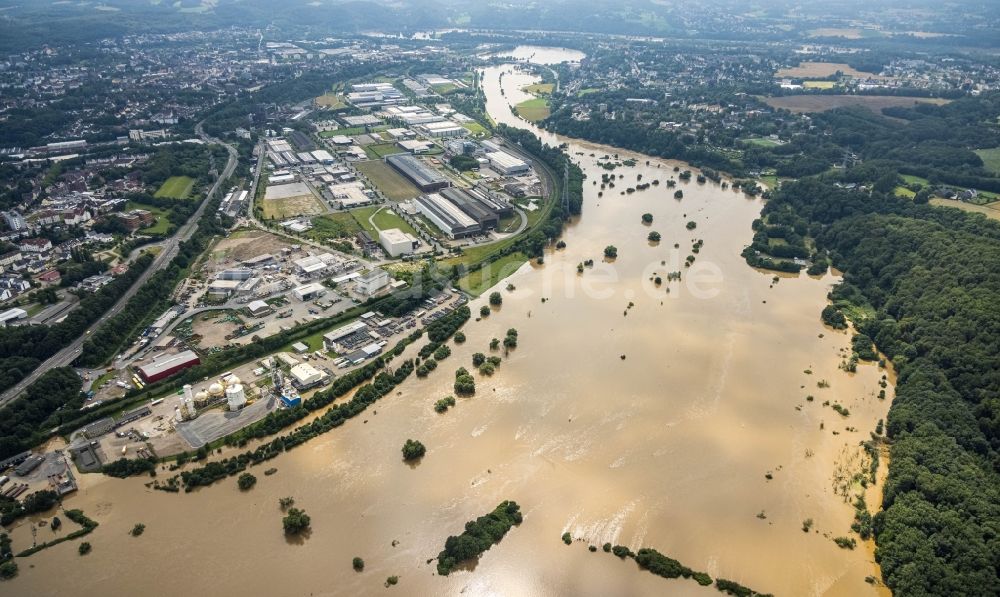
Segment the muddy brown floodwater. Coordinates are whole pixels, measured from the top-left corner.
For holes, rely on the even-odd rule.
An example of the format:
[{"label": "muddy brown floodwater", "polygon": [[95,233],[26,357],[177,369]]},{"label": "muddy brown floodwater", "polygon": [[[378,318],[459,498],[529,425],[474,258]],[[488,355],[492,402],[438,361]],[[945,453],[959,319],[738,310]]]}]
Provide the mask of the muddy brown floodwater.
[{"label": "muddy brown floodwater", "polygon": [[[685,195],[679,202],[666,187],[674,164],[638,156],[639,166],[612,171],[625,179],[599,197],[599,158],[616,150],[563,139],[586,172],[584,215],[565,230],[566,249],[547,252],[544,265],[525,265],[499,286],[514,285],[492,316],[464,327],[468,339],[425,380],[413,377],[363,415],[257,468],[258,486],[242,494],[232,479],[187,495],[147,490],[144,480],[83,476],[83,490],[65,500],[101,523],[89,538],[94,552],[81,558],[73,541],[20,560],[21,576],[0,586],[7,595],[345,595],[397,593],[408,595],[718,595],[689,580],[666,580],[586,545],[652,546],[688,566],[778,595],[869,595],[880,591],[863,580],[879,574],[868,542],[851,551],[838,548],[831,537],[850,536],[853,509],[838,490],[838,479],[861,470],[860,443],[886,414],[889,401],[876,398],[883,370],[863,364],[854,375],[837,369],[850,337],[823,327],[818,316],[837,277],[781,277],[749,268],[739,256],[763,203],[713,184],[679,183]],[[521,503],[525,521],[483,556],[474,569],[439,578],[432,562],[447,537],[506,498]],[[492,377],[477,376],[477,393],[440,416],[432,410],[433,401],[452,393],[453,371],[513,327],[521,340]],[[507,65],[484,71],[489,111],[496,120],[527,128],[508,109],[532,78]],[[312,518],[312,533],[298,543],[282,535],[278,498],[290,495]],[[420,439],[429,450],[414,468],[401,462],[400,448],[407,438]],[[620,195],[639,175],[662,184],[630,195]],[[705,241],[693,267],[682,267],[695,239]],[[604,263],[601,251],[611,243],[619,249],[617,261]],[[134,539],[127,532],[137,522],[146,523],[146,534]],[[353,556],[365,558],[364,573],[350,570]],[[823,402],[848,407],[851,416],[843,418]],[[580,540],[567,547],[559,539],[567,531]],[[578,276],[577,264],[589,259],[596,265]],[[663,235],[657,246],[646,241],[650,229]],[[681,282],[664,282],[671,271],[683,271]],[[389,575],[399,575],[398,587],[382,587]],[[815,522],[811,533],[800,530],[807,517]],[[639,220],[646,211],[655,217],[650,227]],[[485,300],[470,303],[475,314]]]}]

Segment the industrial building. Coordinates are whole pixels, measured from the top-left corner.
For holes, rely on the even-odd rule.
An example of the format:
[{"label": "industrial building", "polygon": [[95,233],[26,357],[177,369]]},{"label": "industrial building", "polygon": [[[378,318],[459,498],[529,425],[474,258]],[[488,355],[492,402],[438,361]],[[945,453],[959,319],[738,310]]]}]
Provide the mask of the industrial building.
[{"label": "industrial building", "polygon": [[326,373],[317,369],[308,363],[301,363],[290,368],[289,373],[294,386],[300,390],[308,389],[322,383],[327,377]]},{"label": "industrial building", "polygon": [[164,355],[154,359],[151,363],[142,366],[138,368],[139,374],[146,383],[152,383],[168,377],[187,368],[200,364],[200,360],[197,354],[189,350],[171,355]]},{"label": "industrial building", "polygon": [[345,352],[342,342],[345,339],[356,334],[367,334],[369,329],[366,323],[362,321],[356,321],[324,334],[324,349],[328,352],[336,352],[340,353]]},{"label": "industrial building", "polygon": [[530,164],[504,151],[495,151],[486,153],[486,157],[489,161],[491,169],[499,173],[507,176],[526,173],[530,171]]},{"label": "industrial building", "polygon": [[0,314],[0,326],[6,326],[10,322],[20,319],[25,319],[28,315],[26,310],[19,308],[12,308],[1,313]]},{"label": "industrial building", "polygon": [[252,271],[248,268],[234,268],[222,271],[215,277],[219,280],[236,280],[241,281],[249,279],[252,275]]},{"label": "industrial building", "polygon": [[417,197],[414,201],[418,211],[452,239],[464,238],[481,232],[481,228],[477,222],[456,206],[437,193]]},{"label": "industrial building", "polygon": [[413,235],[404,232],[397,228],[379,231],[379,242],[385,250],[387,254],[394,258],[398,257],[405,254],[412,254],[419,244],[419,242]]},{"label": "industrial building", "polygon": [[425,192],[430,192],[449,187],[450,183],[448,179],[419,159],[409,154],[394,154],[386,157],[386,162],[415,184],[419,189]]},{"label": "industrial building", "polygon": [[250,315],[256,317],[260,317],[271,313],[273,310],[269,304],[261,300],[255,300],[247,304],[246,308]]},{"label": "industrial building", "polygon": [[376,268],[358,278],[356,287],[358,292],[365,296],[372,296],[388,286],[390,281],[390,276],[386,271],[380,268]]},{"label": "industrial building", "polygon": [[208,295],[227,297],[233,294],[241,284],[240,280],[219,279],[211,282],[208,288]]},{"label": "industrial building", "polygon": [[316,283],[311,283],[298,287],[293,290],[293,294],[299,301],[306,301],[321,296],[325,293],[326,289],[322,284]]},{"label": "industrial building", "polygon": [[416,126],[429,137],[440,138],[456,137],[466,135],[469,131],[465,128],[450,121],[443,121],[439,122],[430,122]]},{"label": "industrial building", "polygon": [[441,191],[440,195],[458,208],[477,223],[482,231],[496,228],[499,223],[499,214],[491,208],[483,199],[483,194],[479,191],[454,188],[449,188]]}]

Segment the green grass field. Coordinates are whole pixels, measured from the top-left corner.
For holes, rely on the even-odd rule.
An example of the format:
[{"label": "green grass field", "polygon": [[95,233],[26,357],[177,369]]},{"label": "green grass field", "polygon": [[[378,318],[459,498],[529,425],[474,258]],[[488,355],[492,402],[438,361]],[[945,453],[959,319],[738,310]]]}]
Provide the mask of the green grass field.
[{"label": "green grass field", "polygon": [[451,82],[446,84],[436,85],[432,86],[433,91],[437,93],[442,95],[446,95],[455,91],[459,87]]},{"label": "green grass field", "polygon": [[475,136],[484,136],[488,134],[487,129],[477,122],[468,122],[461,125],[468,130]]},{"label": "green grass field", "polygon": [[174,176],[167,179],[155,193],[154,196],[158,198],[164,198],[185,199],[190,196],[195,180],[189,177],[183,176]]},{"label": "green grass field", "polygon": [[522,88],[523,91],[535,95],[550,95],[554,91],[555,85],[552,83],[536,83]]},{"label": "green grass field", "polygon": [[764,147],[773,147],[781,144],[773,140],[764,138],[750,138],[744,140],[753,145]]},{"label": "green grass field", "polygon": [[928,180],[924,178],[912,175],[903,174],[899,177],[907,184],[913,184],[926,185],[928,184]]},{"label": "green grass field", "polygon": [[475,296],[479,296],[492,287],[500,280],[512,274],[528,260],[527,256],[520,252],[516,252],[505,256],[491,263],[485,264],[482,268],[478,269],[459,279],[457,286]]},{"label": "green grass field", "polygon": [[550,115],[550,110],[548,102],[545,98],[535,98],[518,104],[515,108],[518,114],[523,118],[529,121],[534,122],[543,120]]},{"label": "green grass field", "polygon": [[162,236],[166,235],[170,223],[168,219],[169,212],[164,209],[148,205],[136,203],[131,201],[126,204],[126,210],[141,209],[151,212],[156,218],[156,223],[152,226],[140,229],[137,232],[141,234]]},{"label": "green grass field", "polygon": [[309,231],[308,236],[312,239],[318,242],[343,238],[350,237],[362,230],[353,216],[350,213],[344,212],[342,213],[325,214],[312,219],[313,229]]},{"label": "green grass field", "polygon": [[322,138],[327,138],[344,135],[345,136],[353,136],[366,133],[364,127],[348,127],[330,131],[325,131],[318,133],[318,136]]},{"label": "green grass field", "polygon": [[835,81],[830,81],[817,80],[813,81],[803,81],[803,87],[809,89],[809,88],[816,89],[832,89],[835,85]]},{"label": "green grass field", "polygon": [[396,228],[413,235],[417,237],[417,232],[392,209],[390,213],[390,208],[386,207],[376,213],[373,219],[376,226],[379,230],[384,230]]},{"label": "green grass field", "polygon": [[393,142],[388,143],[382,143],[369,145],[364,147],[364,150],[370,159],[379,159],[385,156],[404,152],[406,151]]},{"label": "green grass field", "polygon": [[[378,240],[378,231],[396,228],[414,235],[417,235],[416,231],[404,220],[393,211],[393,213],[388,213],[390,208],[381,206],[370,206],[352,210],[350,214],[359,226],[369,233],[372,238]],[[369,220],[370,218],[374,223],[374,227]]]},{"label": "green grass field", "polygon": [[982,149],[974,151],[976,152],[984,162],[984,168],[995,173],[1000,174],[1000,148],[994,148],[992,149]]},{"label": "green grass field", "polygon": [[901,186],[897,186],[894,190],[894,193],[896,196],[908,198],[913,198],[916,194],[915,192],[905,187]]},{"label": "green grass field", "polygon": [[387,197],[393,200],[399,200],[410,199],[418,196],[422,193],[412,184],[390,166],[379,159],[355,163],[356,169],[362,173]]},{"label": "green grass field", "polygon": [[598,88],[585,88],[577,92],[577,96],[580,97],[599,92],[602,90]]},{"label": "green grass field", "polygon": [[341,95],[334,93],[327,93],[314,99],[315,103],[318,107],[326,108],[332,110],[340,110],[348,107]]}]

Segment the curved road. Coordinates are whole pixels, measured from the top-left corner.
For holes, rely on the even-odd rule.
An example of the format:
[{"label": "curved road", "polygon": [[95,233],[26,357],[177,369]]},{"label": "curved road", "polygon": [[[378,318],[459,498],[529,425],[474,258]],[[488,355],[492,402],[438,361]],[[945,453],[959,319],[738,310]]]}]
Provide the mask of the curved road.
[{"label": "curved road", "polygon": [[238,155],[235,148],[204,133],[201,122],[194,128],[199,137],[206,142],[225,146],[229,153],[227,164],[196,211],[183,226],[179,228],[176,234],[162,243],[162,250],[156,257],[151,265],[103,316],[74,341],[38,366],[32,373],[17,384],[0,395],[0,406],[14,399],[45,372],[53,368],[68,366],[79,356],[85,339],[108,319],[121,311],[127,303],[153,274],[167,266],[178,252],[179,244],[192,236],[211,199],[223,184],[233,173],[238,161]]}]

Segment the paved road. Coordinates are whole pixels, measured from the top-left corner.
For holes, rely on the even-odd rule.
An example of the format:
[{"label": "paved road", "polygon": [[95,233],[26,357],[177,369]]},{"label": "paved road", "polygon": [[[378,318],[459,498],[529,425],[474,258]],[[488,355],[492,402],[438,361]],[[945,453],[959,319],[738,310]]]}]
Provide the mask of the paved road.
[{"label": "paved road", "polygon": [[85,339],[104,322],[121,311],[127,303],[153,274],[167,266],[178,252],[179,244],[192,236],[211,199],[223,184],[233,173],[239,157],[235,148],[205,134],[200,122],[195,129],[200,138],[209,143],[224,145],[229,153],[229,158],[221,176],[215,182],[197,210],[184,225],[179,228],[176,234],[162,244],[162,249],[150,266],[120,298],[110,310],[73,342],[44,362],[23,380],[0,395],[0,406],[14,399],[45,372],[53,368],[68,366],[79,356]]}]

